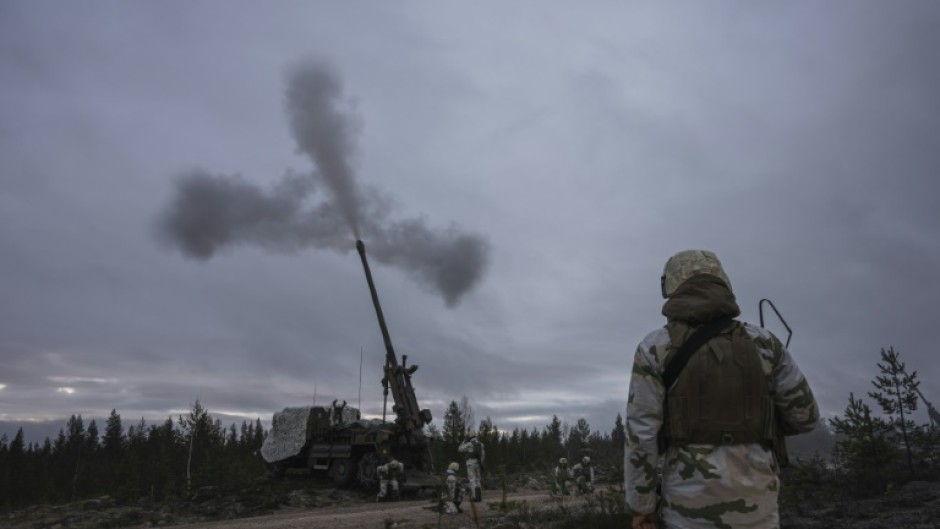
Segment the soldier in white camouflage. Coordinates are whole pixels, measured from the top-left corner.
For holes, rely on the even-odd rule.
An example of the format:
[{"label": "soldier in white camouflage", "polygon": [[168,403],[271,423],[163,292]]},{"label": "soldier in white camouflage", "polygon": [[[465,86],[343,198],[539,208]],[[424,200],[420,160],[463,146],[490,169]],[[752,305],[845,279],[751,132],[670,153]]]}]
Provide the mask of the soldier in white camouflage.
[{"label": "soldier in white camouflage", "polygon": [[467,459],[465,463],[470,490],[472,495],[469,501],[476,502],[482,502],[482,471],[485,459],[485,448],[475,432],[468,432],[466,441],[462,443],[458,446],[458,452],[466,454]]},{"label": "soldier in white camouflage", "polygon": [[569,468],[567,458],[561,457],[554,470],[553,475],[554,479],[552,491],[552,495],[557,495],[563,497],[570,494],[569,484],[570,486],[571,473]]},{"label": "soldier in white camouflage", "polygon": [[460,507],[463,498],[465,486],[457,475],[459,468],[459,463],[453,461],[448,467],[446,474],[447,475],[442,496],[444,512],[448,514],[457,514],[463,511]]},{"label": "soldier in white camouflage", "polygon": [[385,501],[388,496],[388,490],[391,486],[391,499],[396,501],[399,497],[400,489],[400,482],[404,480],[404,467],[402,463],[393,458],[388,462],[375,468],[379,479],[379,492],[376,498],[377,502]]},{"label": "soldier in white camouflage", "polygon": [[590,457],[584,456],[581,461],[574,466],[571,470],[575,480],[577,491],[582,494],[586,494],[593,493],[594,489],[594,469],[591,463]]},{"label": "soldier in white camouflage", "polygon": [[[662,278],[663,312],[668,324],[648,334],[635,351],[627,407],[625,457],[625,493],[627,506],[633,513],[633,529],[653,529],[663,526],[670,529],[779,529],[778,503],[779,469],[786,462],[783,436],[812,431],[819,418],[818,408],[808,382],[783,344],[769,330],[730,319],[740,315],[730,282],[714,253],[702,250],[688,250],[674,255],[666,264]],[[682,344],[699,328],[707,324],[721,331],[694,352],[669,388],[664,387],[664,372]]]}]

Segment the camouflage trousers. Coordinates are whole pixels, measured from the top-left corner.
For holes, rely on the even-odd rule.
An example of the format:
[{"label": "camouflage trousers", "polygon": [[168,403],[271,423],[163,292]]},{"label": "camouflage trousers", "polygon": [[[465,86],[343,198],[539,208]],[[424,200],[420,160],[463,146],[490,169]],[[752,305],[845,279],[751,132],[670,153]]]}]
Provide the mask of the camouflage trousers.
[{"label": "camouflage trousers", "polygon": [[571,494],[571,487],[572,483],[569,478],[561,477],[556,477],[552,485],[552,495],[556,495],[567,496]]},{"label": "camouflage trousers", "polygon": [[376,498],[376,501],[381,501],[385,499],[388,493],[388,488],[391,484],[392,494],[392,499],[397,499],[399,495],[399,484],[398,480],[394,479],[389,480],[387,479],[381,479],[379,487],[379,492]]},{"label": "camouflage trousers", "polygon": [[586,494],[593,493],[594,489],[593,482],[584,477],[578,477],[576,480],[577,489],[579,493]]},{"label": "camouflage trousers", "polygon": [[466,463],[467,475],[470,490],[473,491],[478,488],[482,489],[481,466],[478,460],[474,458],[468,459]]}]

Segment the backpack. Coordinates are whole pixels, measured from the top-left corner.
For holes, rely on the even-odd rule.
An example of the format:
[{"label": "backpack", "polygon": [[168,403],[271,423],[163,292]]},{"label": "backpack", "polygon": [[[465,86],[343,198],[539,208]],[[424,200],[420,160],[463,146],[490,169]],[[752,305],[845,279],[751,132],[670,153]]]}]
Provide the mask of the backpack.
[{"label": "backpack", "polygon": [[[748,334],[743,324],[730,318],[723,318],[701,326],[689,335],[684,323],[667,324],[673,344],[682,344],[667,362],[663,376],[666,393],[664,403],[664,419],[659,439],[661,453],[669,446],[685,446],[691,444],[725,445],[759,443],[778,449],[777,445],[783,445],[782,437],[778,440],[777,416],[773,396],[763,369],[761,357],[753,340]],[[785,465],[785,456],[778,455],[778,464]]]}]

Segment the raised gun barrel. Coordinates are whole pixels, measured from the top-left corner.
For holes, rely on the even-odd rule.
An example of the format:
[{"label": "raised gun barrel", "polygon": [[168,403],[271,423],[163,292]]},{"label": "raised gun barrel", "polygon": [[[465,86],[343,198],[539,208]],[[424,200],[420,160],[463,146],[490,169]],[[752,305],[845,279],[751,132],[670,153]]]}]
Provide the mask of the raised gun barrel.
[{"label": "raised gun barrel", "polygon": [[360,255],[381,330],[386,350],[385,375],[383,381],[387,392],[390,386],[393,396],[394,405],[393,410],[396,414],[396,422],[405,429],[408,434],[410,444],[417,444],[424,443],[422,428],[425,424],[430,423],[432,418],[429,410],[419,408],[410,377],[417,369],[418,365],[406,366],[404,357],[401,365],[399,365],[390,337],[375,287],[370,268],[367,261],[364,243],[360,240],[356,240],[356,247]]},{"label": "raised gun barrel", "polygon": [[373,280],[370,268],[367,261],[364,243],[360,240],[356,240],[356,247],[360,255],[370,291],[383,337],[386,350],[386,359],[387,365],[398,366],[397,359],[390,337]]}]

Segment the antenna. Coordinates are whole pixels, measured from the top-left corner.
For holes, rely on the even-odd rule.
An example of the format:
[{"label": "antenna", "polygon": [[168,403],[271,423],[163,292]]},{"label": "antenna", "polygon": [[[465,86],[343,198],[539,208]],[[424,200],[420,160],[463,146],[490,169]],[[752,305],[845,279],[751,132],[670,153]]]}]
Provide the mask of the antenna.
[{"label": "antenna", "polygon": [[759,310],[760,326],[765,328],[764,320],[763,306],[765,302],[769,305],[788,332],[787,341],[786,339],[785,347],[789,347],[790,340],[792,337],[793,332],[792,330],[774,305],[773,302],[765,298],[759,301]]},{"label": "antenna", "polygon": [[360,357],[359,380],[359,390],[358,403],[357,407],[358,407],[361,414],[361,399],[362,377],[363,350],[362,345],[360,348]]}]

